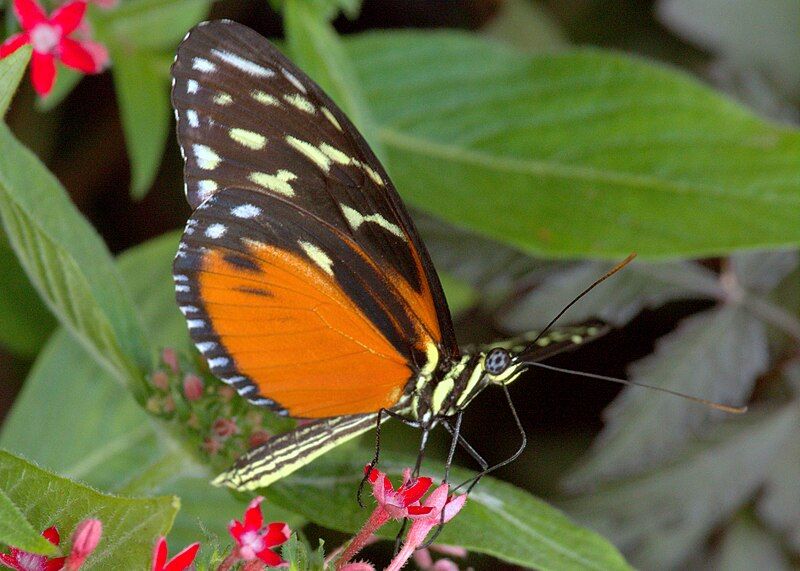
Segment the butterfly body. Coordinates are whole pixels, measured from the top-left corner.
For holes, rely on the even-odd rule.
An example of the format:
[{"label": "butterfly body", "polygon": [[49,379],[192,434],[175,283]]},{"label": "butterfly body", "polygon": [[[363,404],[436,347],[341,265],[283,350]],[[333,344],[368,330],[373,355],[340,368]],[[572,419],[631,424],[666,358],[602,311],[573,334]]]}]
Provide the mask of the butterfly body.
[{"label": "butterfly body", "polygon": [[[459,350],[442,287],[427,251],[384,168],[354,126],[323,90],[258,33],[231,21],[217,21],[201,24],[188,33],[178,50],[173,68],[172,98],[183,159],[186,198],[194,210],[185,227],[173,268],[177,303],[187,320],[190,336],[215,375],[255,405],[311,422],[245,455],[219,482],[240,489],[254,489],[282,477],[338,444],[375,426],[380,411],[389,411],[427,429],[463,410],[487,385],[511,383],[526,368],[520,350]],[[598,326],[584,326],[559,340],[542,337],[542,351],[573,346],[602,332]]]}]

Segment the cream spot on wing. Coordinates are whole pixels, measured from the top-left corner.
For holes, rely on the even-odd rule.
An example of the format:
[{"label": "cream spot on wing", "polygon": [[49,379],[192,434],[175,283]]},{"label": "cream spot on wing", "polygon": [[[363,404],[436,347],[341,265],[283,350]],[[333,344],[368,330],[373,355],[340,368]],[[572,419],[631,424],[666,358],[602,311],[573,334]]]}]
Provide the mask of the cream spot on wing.
[{"label": "cream spot on wing", "polygon": [[219,223],[215,223],[208,226],[205,231],[205,236],[209,238],[216,239],[221,238],[226,232],[228,228],[224,225]]},{"label": "cream spot on wing", "polygon": [[242,57],[234,53],[216,49],[212,49],[211,52],[214,56],[236,68],[250,75],[260,77],[271,77],[275,75],[274,71]]},{"label": "cream spot on wing", "polygon": [[230,105],[233,101],[233,98],[229,94],[224,92],[220,92],[213,97],[213,102],[219,105],[224,106]]},{"label": "cream spot on wing", "polygon": [[264,148],[267,140],[263,135],[250,131],[238,128],[234,128],[229,131],[229,135],[231,139],[244,146],[254,150],[259,150]]},{"label": "cream spot on wing", "polygon": [[315,112],[315,108],[313,104],[306,98],[299,94],[286,94],[282,96],[286,102],[303,111],[307,113],[314,114]]},{"label": "cream spot on wing", "polygon": [[247,204],[240,205],[231,209],[231,214],[236,217],[244,219],[249,219],[254,218],[260,215],[262,211],[259,207],[249,203]]},{"label": "cream spot on wing", "polygon": [[214,170],[219,164],[221,160],[219,156],[208,146],[200,144],[194,144],[192,147],[198,167],[204,170]]},{"label": "cream spot on wing", "polygon": [[316,147],[304,141],[298,139],[292,136],[287,136],[286,140],[288,144],[303,154],[318,166],[322,170],[327,174],[329,171],[332,160]]},{"label": "cream spot on wing", "polygon": [[328,274],[332,276],[333,274],[332,266],[333,262],[328,255],[314,244],[301,240],[297,242],[309,258]]},{"label": "cream spot on wing", "polygon": [[332,112],[325,107],[322,107],[321,110],[324,115],[334,126],[337,130],[342,131],[342,127],[336,118],[332,113]]},{"label": "cream spot on wing", "polygon": [[298,78],[284,68],[281,68],[281,72],[286,78],[291,83],[299,90],[304,93],[307,93],[305,86],[300,82]]},{"label": "cream spot on wing", "polygon": [[320,151],[334,162],[340,164],[345,165],[353,163],[353,159],[334,147],[326,143],[322,143],[320,146]]},{"label": "cream spot on wing", "polygon": [[251,91],[251,96],[258,102],[267,105],[276,106],[280,106],[279,101],[272,95],[262,91],[258,90]]},{"label": "cream spot on wing", "polygon": [[384,181],[377,172],[368,165],[362,163],[362,166],[368,175],[374,182],[380,186],[384,186]]},{"label": "cream spot on wing", "polygon": [[343,212],[351,228],[355,231],[364,223],[373,223],[383,228],[392,234],[401,238],[405,239],[403,232],[397,225],[389,221],[380,214],[373,214],[365,216],[356,210],[344,204],[340,204]]},{"label": "cream spot on wing", "polygon": [[249,180],[263,187],[288,197],[294,196],[294,190],[289,183],[297,178],[296,175],[286,170],[279,170],[275,175],[271,175],[260,172],[253,172],[248,175]]},{"label": "cream spot on wing", "polygon": [[192,67],[193,69],[204,73],[208,73],[216,71],[216,67],[213,63],[206,59],[198,57],[194,57],[192,63]]},{"label": "cream spot on wing", "polygon": [[206,199],[218,189],[218,186],[216,182],[212,180],[200,180],[197,184],[197,189],[200,196],[202,200]]}]

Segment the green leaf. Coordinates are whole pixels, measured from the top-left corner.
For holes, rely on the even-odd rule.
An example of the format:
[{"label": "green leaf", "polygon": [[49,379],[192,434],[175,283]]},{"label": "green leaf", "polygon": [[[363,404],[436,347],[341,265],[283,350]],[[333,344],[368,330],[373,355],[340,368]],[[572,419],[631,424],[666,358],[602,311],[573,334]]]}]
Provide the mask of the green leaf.
[{"label": "green leaf", "polygon": [[0,321],[3,325],[0,329],[0,343],[13,352],[25,357],[33,357],[45,342],[55,327],[55,321],[36,293],[13,251],[8,244],[5,236],[0,236],[0,291],[4,292],[0,297]]},{"label": "green leaf", "polygon": [[349,41],[348,48],[376,122],[395,183],[409,203],[453,223],[535,253],[561,257],[620,258],[635,250],[645,259],[718,254],[744,248],[794,246],[800,243],[800,181],[795,170],[800,156],[800,135],[796,130],[772,125],[679,72],[618,54],[594,50],[581,50],[550,55],[525,55],[466,34],[397,32],[365,35]]},{"label": "green leaf", "polygon": [[750,571],[760,569],[774,571],[789,571],[793,568],[777,537],[770,534],[751,516],[747,514],[741,514],[734,522],[731,528],[727,530],[718,554],[718,561],[713,568],[723,571]]},{"label": "green leaf", "polygon": [[134,198],[141,199],[146,195],[158,172],[169,132],[171,115],[169,97],[169,64],[177,44],[190,28],[204,17],[210,5],[209,0],[132,0],[111,11],[96,10],[91,13],[98,40],[106,44],[113,64],[112,70],[132,172],[131,193]]},{"label": "green leaf", "polygon": [[[544,570],[569,569],[630,569],[614,546],[594,533],[575,525],[559,511],[514,486],[486,477],[470,495],[465,507],[443,530],[437,541],[463,546],[469,550],[489,554],[511,563]],[[306,516],[309,520],[329,528],[350,533],[358,531],[370,513],[360,508],[353,498],[363,474],[364,459],[371,456],[372,450],[363,449],[360,453],[336,451],[329,453],[292,476],[269,487],[263,492],[267,498],[285,508]],[[391,474],[395,482],[400,482],[402,469],[414,465],[415,458],[393,453],[384,453],[380,468]],[[458,468],[450,474],[454,481],[465,479],[471,474]],[[386,539],[394,539],[397,530],[386,526],[379,534]],[[426,462],[425,474],[434,475],[443,473],[441,465],[433,468]]]},{"label": "green leaf", "polygon": [[50,93],[45,97],[37,101],[37,107],[43,111],[48,111],[54,108],[64,100],[73,90],[84,76],[83,74],[70,68],[59,65],[55,83]]},{"label": "green leaf", "polygon": [[56,556],[60,554],[60,550],[46,539],[28,522],[19,509],[4,491],[0,487],[0,543],[11,546],[28,552],[51,556]]},{"label": "green leaf", "polygon": [[68,537],[82,520],[91,517],[100,519],[103,526],[102,538],[96,550],[81,568],[86,570],[107,568],[138,569],[149,567],[155,538],[168,533],[181,502],[175,497],[143,498],[130,498],[107,495],[44,470],[6,452],[0,451],[0,488],[22,511],[35,528],[44,529],[55,524],[64,538]]},{"label": "green leaf", "polygon": [[375,125],[368,107],[364,100],[359,79],[355,72],[351,59],[331,24],[306,0],[286,0],[284,8],[284,24],[287,42],[293,61],[321,86],[359,129],[378,157],[385,157],[375,130]]},{"label": "green leaf", "polygon": [[523,0],[507,0],[500,4],[499,9],[492,19],[480,30],[484,35],[504,42],[519,49],[532,52],[556,50],[565,48],[569,44],[546,6]]},{"label": "green leaf", "polygon": [[5,124],[0,124],[0,215],[10,242],[33,284],[56,317],[77,337],[94,358],[119,379],[135,384],[140,378],[139,367],[149,367],[152,358],[135,308],[114,266],[106,246],[96,232],[79,213],[59,183],[29,150],[18,142]]},{"label": "green leaf", "polygon": [[[362,0],[299,0],[305,4],[308,8],[316,12],[320,18],[326,21],[332,20],[341,12],[345,14],[347,18],[353,20],[358,16],[362,4]],[[286,12],[289,4],[297,0],[269,0],[271,6],[277,11]]]},{"label": "green leaf", "polygon": [[[644,309],[657,307],[669,301],[681,299],[722,297],[723,291],[714,273],[700,265],[688,262],[673,262],[650,264],[635,261],[612,277],[595,287],[590,294],[569,310],[565,317],[568,322],[578,322],[593,318],[599,318],[621,327]],[[536,287],[505,308],[500,316],[500,324],[512,331],[525,331],[546,325],[552,319],[559,309],[565,307],[587,287],[612,268],[612,264],[600,262],[588,262],[553,274],[547,277]]]},{"label": "green leaf", "polygon": [[[767,369],[769,356],[764,325],[739,306],[723,306],[685,319],[675,331],[659,340],[655,352],[630,366],[630,380],[738,406],[745,402],[758,375]],[[727,414],[668,395],[657,394],[638,387],[627,387],[604,412],[605,427],[595,442],[588,458],[566,480],[566,485],[571,488],[591,486],[602,480],[640,471],[669,456],[681,447],[692,434],[699,432],[710,419],[725,418]]]},{"label": "green leaf", "polygon": [[318,550],[312,551],[307,543],[299,539],[298,534],[294,533],[290,538],[281,548],[281,556],[290,563],[289,571],[321,571],[325,569],[324,561],[325,557],[322,542],[321,540]]},{"label": "green leaf", "polygon": [[752,410],[742,417],[720,424],[703,440],[695,442],[668,464],[641,476],[602,486],[594,493],[561,502],[561,506],[576,519],[610,538],[631,557],[632,563],[640,569],[668,569],[686,567],[681,564],[696,550],[713,530],[758,490],[769,472],[772,461],[782,455],[794,429],[800,421],[800,410],[795,404],[778,408],[768,407]]},{"label": "green leaf", "polygon": [[19,85],[31,55],[32,49],[28,46],[24,46],[12,54],[0,60],[0,119],[4,116]]},{"label": "green leaf", "polygon": [[[225,490],[214,488],[208,483],[213,475],[208,467],[199,465],[192,454],[175,442],[163,424],[144,412],[127,391],[96,366],[79,346],[62,331],[55,334],[37,360],[0,433],[0,444],[68,477],[85,481],[98,488],[140,494],[174,494],[182,497],[182,507],[169,538],[176,545],[185,545],[199,539],[204,530],[221,537],[227,537],[226,525],[231,518],[241,516],[245,504]],[[132,250],[119,258],[118,267],[130,289],[155,346],[169,346],[185,352],[190,346],[185,320],[175,305],[171,266],[180,234],[171,233]],[[298,518],[267,504],[267,512],[272,519],[297,523]]]}]

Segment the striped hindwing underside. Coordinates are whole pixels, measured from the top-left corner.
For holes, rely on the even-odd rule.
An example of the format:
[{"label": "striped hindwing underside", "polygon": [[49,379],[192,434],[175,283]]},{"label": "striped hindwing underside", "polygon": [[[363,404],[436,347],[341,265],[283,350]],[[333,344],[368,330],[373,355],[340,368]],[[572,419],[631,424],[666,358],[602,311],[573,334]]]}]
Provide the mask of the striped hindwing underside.
[{"label": "striped hindwing underside", "polygon": [[437,275],[410,219],[384,169],[351,123],[323,91],[263,37],[246,27],[227,21],[201,23],[188,34],[179,48],[173,68],[172,102],[175,108],[179,142],[185,161],[186,198],[196,211],[187,224],[174,269],[179,304],[186,315],[193,340],[207,358],[214,374],[232,384],[252,402],[282,410],[293,416],[316,417],[373,412],[398,398],[407,383],[442,354],[447,357],[459,354],[450,318]]}]

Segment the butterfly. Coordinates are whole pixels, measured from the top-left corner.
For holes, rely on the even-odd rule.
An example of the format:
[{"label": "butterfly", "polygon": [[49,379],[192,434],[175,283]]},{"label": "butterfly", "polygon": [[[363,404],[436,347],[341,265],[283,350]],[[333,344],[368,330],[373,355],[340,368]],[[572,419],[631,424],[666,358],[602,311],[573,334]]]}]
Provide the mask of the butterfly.
[{"label": "butterfly", "polygon": [[172,68],[172,97],[180,146],[185,162],[185,193],[193,211],[182,236],[173,269],[177,303],[186,318],[189,334],[215,376],[233,387],[251,403],[307,422],[247,453],[213,483],[245,491],[263,487],[287,475],[337,445],[377,426],[390,415],[423,429],[424,436],[439,423],[451,429],[472,399],[490,384],[504,387],[519,377],[528,365],[602,335],[608,327],[598,322],[552,329],[546,334],[464,352],[459,348],[442,286],[427,251],[386,171],[352,123],[321,88],[263,37],[245,26],[225,20],[200,23],[182,41]]}]

